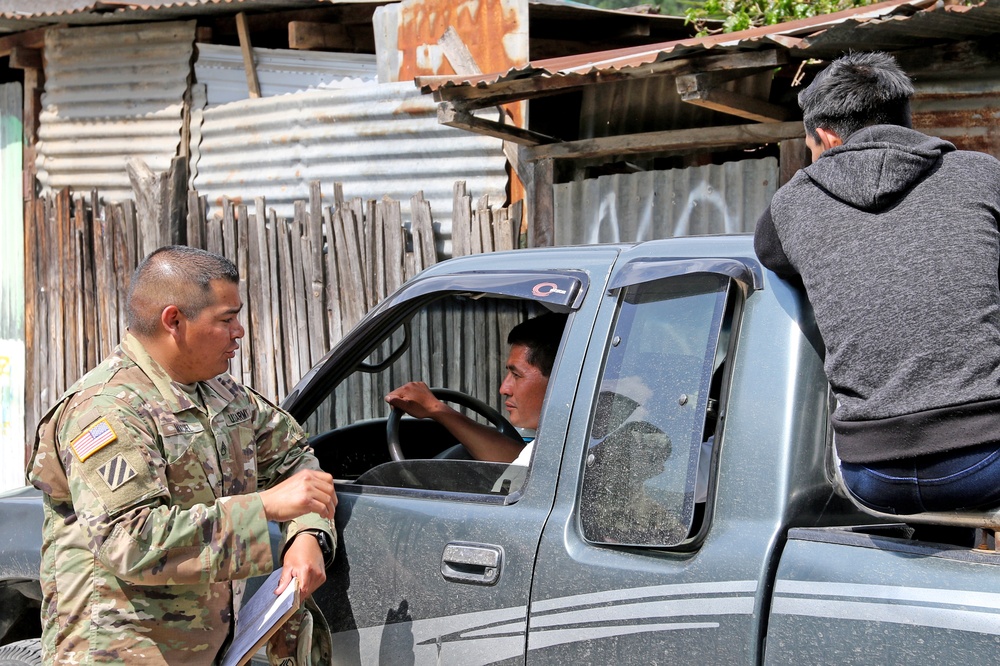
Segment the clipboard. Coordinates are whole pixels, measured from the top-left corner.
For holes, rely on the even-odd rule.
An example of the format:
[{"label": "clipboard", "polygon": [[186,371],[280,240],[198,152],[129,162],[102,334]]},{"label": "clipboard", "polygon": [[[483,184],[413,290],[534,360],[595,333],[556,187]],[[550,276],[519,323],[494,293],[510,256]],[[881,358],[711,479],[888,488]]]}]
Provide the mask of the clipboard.
[{"label": "clipboard", "polygon": [[274,594],[281,576],[282,567],[272,572],[250,599],[246,600],[240,610],[234,632],[234,637],[221,662],[221,666],[244,666],[267,641],[301,605],[301,601],[297,579],[293,578],[281,595]]}]

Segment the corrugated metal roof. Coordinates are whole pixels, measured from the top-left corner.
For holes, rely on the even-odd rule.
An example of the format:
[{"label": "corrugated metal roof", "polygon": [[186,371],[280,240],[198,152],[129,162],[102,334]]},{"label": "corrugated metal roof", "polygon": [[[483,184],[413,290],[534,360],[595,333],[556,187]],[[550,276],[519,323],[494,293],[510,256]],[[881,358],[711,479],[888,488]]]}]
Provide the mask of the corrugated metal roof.
[{"label": "corrugated metal roof", "polygon": [[[417,82],[426,92],[441,91],[445,95],[448,88],[459,87],[487,88],[496,83],[534,77],[581,77],[594,73],[635,69],[671,59],[707,51],[742,50],[763,48],[768,46],[798,49],[810,48],[812,38],[821,43],[821,35],[837,35],[863,24],[879,25],[895,18],[911,16],[924,10],[934,10],[937,0],[893,0],[861,8],[737,32],[564,57],[538,61],[503,72],[472,76],[438,77],[418,77]],[[970,12],[980,8],[945,7],[943,13],[951,12],[968,22]],[[986,0],[986,4],[998,5],[997,0]]]},{"label": "corrugated metal roof", "polygon": [[46,33],[46,85],[42,100],[36,166],[44,193],[70,186],[81,192],[97,187],[106,201],[133,198],[124,165],[129,157],[141,157],[155,173],[167,170],[180,145],[184,98],[187,90],[195,33],[195,21],[134,25],[54,29]]},{"label": "corrugated metal roof", "polygon": [[[262,98],[314,89],[342,89],[376,82],[376,57],[370,54],[332,53],[282,49],[265,49],[253,48],[255,66]],[[237,47],[198,43],[195,70],[196,80],[207,85],[208,104],[212,106],[249,98],[249,92],[241,48]]]},{"label": "corrugated metal roof", "polygon": [[758,217],[768,204],[777,187],[778,163],[774,157],[739,161],[718,165],[614,175],[554,185],[555,245],[568,245],[610,242],[630,242],[677,236],[749,232],[753,230]]},{"label": "corrugated metal roof", "polygon": [[[195,188],[215,206],[225,197],[251,202],[253,197],[262,196],[281,216],[292,217],[294,201],[307,199],[309,182],[319,180],[326,196],[332,198],[334,182],[343,183],[345,198],[379,199],[385,194],[402,202],[404,214],[408,212],[410,198],[420,190],[431,204],[433,215],[443,237],[450,239],[453,183],[465,179],[470,194],[477,198],[485,194],[501,204],[507,181],[501,141],[438,124],[435,103],[407,82],[368,85],[341,91],[318,91],[236,102],[204,110],[200,145],[191,147]],[[450,253],[450,241],[441,249]]]}]

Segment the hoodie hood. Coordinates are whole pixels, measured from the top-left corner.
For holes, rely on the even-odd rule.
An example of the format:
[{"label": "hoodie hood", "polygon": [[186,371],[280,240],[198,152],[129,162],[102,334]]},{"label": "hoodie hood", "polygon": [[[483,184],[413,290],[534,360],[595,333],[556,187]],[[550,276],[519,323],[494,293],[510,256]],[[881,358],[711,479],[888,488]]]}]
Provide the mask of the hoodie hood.
[{"label": "hoodie hood", "polygon": [[957,149],[951,143],[901,126],[889,125],[877,125],[862,129],[849,136],[844,144],[824,152],[818,160],[803,170],[815,183],[832,195],[854,207],[869,212],[877,212],[892,206],[915,185],[937,166],[942,155]]}]

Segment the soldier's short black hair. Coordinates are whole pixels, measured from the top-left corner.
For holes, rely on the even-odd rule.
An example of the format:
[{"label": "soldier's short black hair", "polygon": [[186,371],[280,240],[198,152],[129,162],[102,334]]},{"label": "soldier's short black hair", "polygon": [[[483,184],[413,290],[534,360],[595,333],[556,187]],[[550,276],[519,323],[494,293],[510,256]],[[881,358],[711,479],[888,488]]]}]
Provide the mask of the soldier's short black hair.
[{"label": "soldier's short black hair", "polygon": [[219,279],[238,285],[239,275],[236,266],[226,257],[193,247],[176,245],[161,247],[144,258],[134,272],[130,282],[126,304],[127,323],[130,332],[142,336],[153,336],[159,329],[160,316],[165,306],[174,305],[188,318],[195,318],[206,307],[212,304],[211,282]]},{"label": "soldier's short black hair", "polygon": [[523,321],[510,330],[507,341],[511,345],[522,345],[528,348],[526,360],[532,365],[538,368],[546,378],[550,375],[562,336],[567,318],[566,314],[551,312]]},{"label": "soldier's short black hair", "polygon": [[862,128],[879,124],[889,124],[911,127],[910,99],[914,93],[912,82],[892,55],[883,52],[850,53],[835,60],[817,75],[813,82],[798,95],[798,102],[802,110],[805,129],[814,140],[818,139],[816,128],[831,129],[843,140]]}]

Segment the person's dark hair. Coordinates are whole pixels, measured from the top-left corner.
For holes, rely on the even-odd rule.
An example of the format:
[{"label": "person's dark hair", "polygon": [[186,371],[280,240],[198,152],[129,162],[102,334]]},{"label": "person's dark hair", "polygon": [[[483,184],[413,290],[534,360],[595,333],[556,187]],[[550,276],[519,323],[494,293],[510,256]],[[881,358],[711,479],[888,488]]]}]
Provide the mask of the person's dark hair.
[{"label": "person's dark hair", "polygon": [[153,336],[159,329],[160,316],[165,306],[174,305],[188,318],[194,318],[213,301],[211,283],[215,280],[224,280],[235,284],[239,283],[239,274],[234,264],[223,256],[188,246],[164,246],[146,256],[136,269],[131,279],[126,302],[127,326],[133,334],[146,337]]},{"label": "person's dark hair", "polygon": [[802,110],[805,129],[814,140],[818,140],[816,128],[831,129],[843,140],[862,128],[879,124],[891,124],[911,128],[910,99],[915,91],[909,78],[891,55],[883,52],[850,53],[835,60],[825,69],[819,73],[811,84],[798,95],[798,102]]},{"label": "person's dark hair", "polygon": [[515,326],[508,334],[507,342],[511,345],[524,345],[528,350],[526,360],[531,364],[539,369],[546,378],[550,375],[558,349],[567,318],[566,314],[549,312],[545,314],[526,320]]}]

